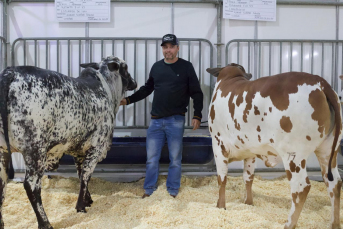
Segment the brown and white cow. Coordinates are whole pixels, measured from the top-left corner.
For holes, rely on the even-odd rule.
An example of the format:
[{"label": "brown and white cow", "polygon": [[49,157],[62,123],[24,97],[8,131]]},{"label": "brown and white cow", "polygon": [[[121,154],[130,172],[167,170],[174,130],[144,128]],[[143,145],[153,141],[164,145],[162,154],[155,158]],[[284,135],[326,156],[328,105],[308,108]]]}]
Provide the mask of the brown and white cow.
[{"label": "brown and white cow", "polygon": [[[10,152],[21,152],[25,161],[26,169],[24,187],[37,218],[39,228],[52,228],[43,207],[41,197],[41,179],[45,170],[52,170],[58,167],[59,160],[65,153],[74,157],[80,179],[80,190],[76,208],[78,212],[86,212],[85,207],[89,207],[93,202],[88,190],[88,183],[97,163],[105,158],[112,142],[115,118],[122,98],[126,90],[134,90],[137,85],[129,73],[126,62],[114,56],[110,56],[98,63],[83,64],[84,69],[78,78],[72,78],[56,72],[29,66],[8,67],[0,73],[0,205],[1,209],[5,195],[5,190],[7,179],[6,169],[10,158]],[[0,228],[4,227],[2,216],[0,210]]]},{"label": "brown and white cow", "polygon": [[251,75],[246,73],[242,66],[235,64],[231,64],[223,68],[206,69],[217,79],[210,107],[208,122],[213,144],[213,150],[217,167],[218,181],[220,186],[217,207],[225,209],[225,188],[229,163],[233,161],[244,160],[243,178],[246,186],[246,204],[253,205],[252,188],[256,156],[265,161],[266,166],[274,166],[282,160],[291,188],[292,205],[285,228],[294,228],[296,224],[311,186],[306,170],[306,160],[313,151],[316,155],[321,167],[322,175],[328,191],[332,206],[332,213],[331,224],[332,228],[340,228],[340,193],[342,182],[338,172],[336,160],[339,142],[342,136],[341,107],[337,95],[323,78],[318,76],[300,72],[290,72],[262,78],[250,82]]}]

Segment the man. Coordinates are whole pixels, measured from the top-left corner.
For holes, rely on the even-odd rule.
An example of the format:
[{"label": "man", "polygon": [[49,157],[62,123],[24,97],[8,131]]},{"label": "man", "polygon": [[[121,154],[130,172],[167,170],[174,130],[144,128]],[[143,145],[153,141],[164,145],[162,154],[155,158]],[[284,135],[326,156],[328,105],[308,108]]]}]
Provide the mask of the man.
[{"label": "man", "polygon": [[147,151],[146,174],[144,185],[145,193],[142,198],[150,196],[157,188],[157,183],[159,172],[159,162],[162,148],[167,140],[168,145],[170,162],[168,172],[168,176],[166,184],[169,194],[175,198],[179,192],[181,177],[181,173],[182,145],[186,112],[190,97],[194,100],[194,115],[192,121],[193,131],[199,128],[202,116],[201,112],[203,107],[203,94],[197,77],[192,64],[187,61],[177,57],[179,49],[179,42],[176,36],[172,34],[168,34],[162,37],[162,50],[165,58],[155,63],[152,67],[146,84],[132,95],[122,100],[120,105],[127,105],[144,99],[154,91],[154,96],[152,106],[150,126],[147,131],[146,146]]}]

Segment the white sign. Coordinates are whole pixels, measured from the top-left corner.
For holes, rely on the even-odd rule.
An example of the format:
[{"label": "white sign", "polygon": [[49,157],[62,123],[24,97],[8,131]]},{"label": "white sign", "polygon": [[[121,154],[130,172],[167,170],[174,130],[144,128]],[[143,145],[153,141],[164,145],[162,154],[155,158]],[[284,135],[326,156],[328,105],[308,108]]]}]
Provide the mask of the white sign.
[{"label": "white sign", "polygon": [[57,21],[62,22],[110,22],[110,0],[55,0],[55,4]]},{"label": "white sign", "polygon": [[223,0],[223,16],[224,18],[240,20],[249,20],[270,21],[276,21],[276,0]]}]

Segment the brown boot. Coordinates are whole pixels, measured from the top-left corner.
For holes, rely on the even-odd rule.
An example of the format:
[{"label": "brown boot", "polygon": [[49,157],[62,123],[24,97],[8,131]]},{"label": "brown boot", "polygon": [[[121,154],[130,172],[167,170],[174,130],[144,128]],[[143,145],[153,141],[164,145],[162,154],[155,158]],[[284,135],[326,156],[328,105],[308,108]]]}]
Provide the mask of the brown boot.
[{"label": "brown boot", "polygon": [[143,199],[150,196],[149,194],[144,193],[144,195],[142,196],[142,200]]},{"label": "brown boot", "polygon": [[169,194],[171,195],[169,196],[173,196],[171,197],[176,198],[176,195]]}]

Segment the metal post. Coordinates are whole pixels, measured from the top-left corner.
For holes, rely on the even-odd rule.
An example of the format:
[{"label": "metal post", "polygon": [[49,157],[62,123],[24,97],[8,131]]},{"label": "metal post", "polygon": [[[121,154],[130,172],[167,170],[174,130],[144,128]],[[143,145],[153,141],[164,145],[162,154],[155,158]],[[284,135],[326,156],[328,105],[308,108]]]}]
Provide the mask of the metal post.
[{"label": "metal post", "polygon": [[4,44],[4,52],[5,56],[4,61],[4,67],[7,67],[7,49],[8,31],[7,27],[8,21],[7,4],[7,0],[3,0],[3,26],[2,28],[3,32],[2,36],[5,38],[6,42],[6,44]]},{"label": "metal post", "polygon": [[[253,72],[254,70],[253,78],[254,76],[256,80],[258,78],[257,73],[257,61],[258,57],[257,48],[257,44],[258,43],[254,42],[254,68]],[[259,22],[255,21],[254,28],[254,40],[258,39],[258,23]]]},{"label": "metal post", "polygon": [[220,68],[221,66],[221,62],[222,56],[221,52],[222,40],[221,41],[222,33],[222,9],[222,3],[219,3],[215,6],[217,6],[217,44],[215,44],[217,47],[217,67]]},{"label": "metal post", "polygon": [[[222,57],[221,48],[222,50],[222,45],[224,45],[222,42],[221,37],[222,39],[222,12],[223,8],[222,6],[222,2],[220,2],[216,4],[217,10],[217,43],[215,44],[213,44],[217,46],[217,68],[219,68],[223,65],[221,65]],[[215,83],[213,77],[211,77],[210,80],[210,97],[212,96],[214,88]]]},{"label": "metal post", "polygon": [[[89,40],[86,40],[85,43],[85,63],[91,62],[90,61],[90,48],[92,47],[89,47],[89,42],[90,44]],[[89,38],[89,22],[86,22],[85,25],[85,37]],[[80,62],[82,62],[81,59]]]},{"label": "metal post", "polygon": [[174,5],[175,4],[171,3],[171,34],[174,34]]}]

